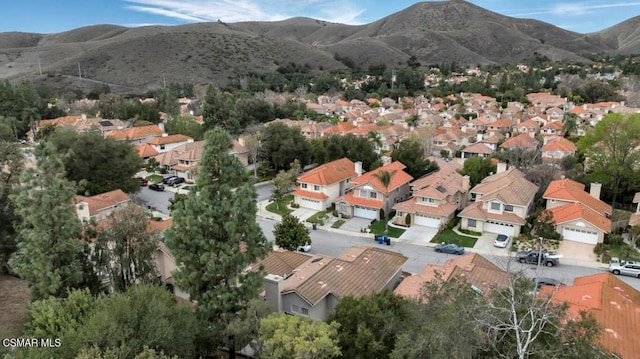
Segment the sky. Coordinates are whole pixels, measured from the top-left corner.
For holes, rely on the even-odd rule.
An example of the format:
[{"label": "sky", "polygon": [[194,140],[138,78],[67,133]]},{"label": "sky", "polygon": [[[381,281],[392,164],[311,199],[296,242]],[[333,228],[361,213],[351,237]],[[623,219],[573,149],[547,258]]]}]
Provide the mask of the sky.
[{"label": "sky", "polygon": [[[177,25],[199,22],[214,22],[218,20],[229,23],[243,21],[275,21],[297,16],[302,16],[334,22],[357,25],[372,22],[413,5],[417,1],[409,0],[0,0],[0,32],[58,33],[85,26],[101,24],[111,24],[132,27],[151,25]],[[587,33],[601,30],[640,14],[640,1],[626,0],[589,0],[583,1],[561,0],[471,0],[469,2],[491,11],[510,17],[537,19],[574,32]]]}]

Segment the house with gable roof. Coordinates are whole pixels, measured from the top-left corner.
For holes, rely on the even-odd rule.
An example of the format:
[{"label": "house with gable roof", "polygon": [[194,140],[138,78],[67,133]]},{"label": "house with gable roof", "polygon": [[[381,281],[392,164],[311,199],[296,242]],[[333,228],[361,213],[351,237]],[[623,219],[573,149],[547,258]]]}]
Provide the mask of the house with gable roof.
[{"label": "house with gable roof", "polygon": [[146,142],[145,145],[148,145],[152,147],[159,153],[166,152],[171,150],[177,147],[185,144],[194,142],[193,138],[181,134],[177,134],[173,135],[164,134],[160,137],[156,137]]},{"label": "house with gable roof", "polygon": [[629,226],[635,226],[640,224],[640,192],[636,192],[633,198],[633,202],[631,203],[637,204],[636,211],[632,214],[631,215],[629,221]]},{"label": "house with gable roof", "polygon": [[470,190],[472,203],[463,209],[458,215],[461,219],[460,228],[480,232],[488,232],[516,236],[520,234],[521,228],[526,222],[525,220],[532,207],[535,195],[539,187],[526,179],[523,173],[514,167],[508,169],[505,163],[499,163],[496,174],[487,177]]},{"label": "house with gable roof", "polygon": [[319,211],[324,210],[332,204],[338,197],[343,196],[352,185],[351,181],[358,176],[362,174],[362,162],[355,163],[347,158],[343,158],[322,165],[304,173],[298,176],[295,190],[292,193],[294,200],[300,207],[312,209]]},{"label": "house with gable roof", "polygon": [[510,138],[499,145],[499,148],[504,150],[519,149],[525,150],[532,151],[536,150],[538,148],[539,142],[535,139],[531,137],[528,133],[522,133]]},{"label": "house with gable roof", "polygon": [[611,206],[600,199],[601,183],[591,183],[590,192],[584,191],[585,185],[570,179],[562,179],[551,182],[542,196],[546,201],[546,209],[551,213],[557,233],[561,234],[563,239],[583,243],[595,245],[604,241],[604,235],[611,232],[611,222],[610,217],[613,210]]},{"label": "house with gable roof", "polygon": [[76,212],[78,217],[83,223],[87,223],[91,221],[99,221],[107,217],[112,213],[131,203],[129,196],[120,189],[115,190],[91,196],[85,196],[77,195],[75,203]]},{"label": "house with gable roof", "polygon": [[491,157],[495,151],[488,145],[481,142],[477,142],[461,150],[461,158],[465,159],[474,157],[487,158]]},{"label": "house with gable roof", "polygon": [[132,145],[140,145],[144,144],[157,137],[162,137],[165,133],[163,129],[158,125],[147,125],[149,126],[134,127],[116,130],[109,133],[104,136],[107,138],[111,138],[117,141],[125,141]]},{"label": "house with gable roof", "polygon": [[566,157],[571,155],[575,155],[577,150],[577,146],[573,142],[568,140],[563,137],[558,136],[558,137],[545,138],[545,144],[541,148],[541,155],[543,162],[552,163],[558,162]]},{"label": "house with gable roof", "polygon": [[440,229],[444,227],[455,215],[456,211],[464,208],[467,204],[468,194],[470,187],[470,176],[463,176],[457,172],[454,166],[445,166],[436,171],[416,180],[411,183],[412,195],[410,199],[392,206],[396,213],[393,219],[393,223],[399,225],[417,225]]},{"label": "house with gable roof", "polygon": [[[389,213],[393,205],[408,198],[410,194],[410,188],[409,184],[414,178],[402,170],[407,167],[399,161],[396,161],[359,176],[351,179],[352,187],[349,188],[346,194],[336,199],[336,210],[346,218],[357,217],[377,220],[381,219],[380,210],[384,210],[384,213]],[[392,172],[391,181],[387,189],[385,188],[381,181],[375,176],[384,171]]]},{"label": "house with gable roof", "polygon": [[336,258],[323,255],[310,255],[276,250],[261,261],[252,266],[252,268],[263,268],[267,274],[264,278],[264,299],[271,304],[274,312],[302,315],[314,319],[327,320],[341,300],[347,296],[358,297],[395,289],[402,279],[402,267],[408,258],[399,253],[373,247],[357,246],[349,249]]}]

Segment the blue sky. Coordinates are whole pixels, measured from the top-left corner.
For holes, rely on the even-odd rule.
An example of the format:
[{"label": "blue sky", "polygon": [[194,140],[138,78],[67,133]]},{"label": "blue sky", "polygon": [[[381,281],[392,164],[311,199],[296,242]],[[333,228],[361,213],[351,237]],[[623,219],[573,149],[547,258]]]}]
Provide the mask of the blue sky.
[{"label": "blue sky", "polygon": [[[52,33],[61,32],[84,26],[100,24],[113,24],[126,26],[161,25],[176,25],[195,22],[208,22],[220,19],[225,22],[250,21],[267,21],[280,20],[296,16],[303,16],[349,24],[361,24],[371,22],[408,7],[417,2],[410,0],[56,0],[0,0],[0,32],[16,31],[40,33]],[[562,0],[469,0],[473,4],[507,16],[537,19],[575,32],[584,33],[598,31],[640,14],[640,1],[626,0],[590,0],[584,1]]]}]

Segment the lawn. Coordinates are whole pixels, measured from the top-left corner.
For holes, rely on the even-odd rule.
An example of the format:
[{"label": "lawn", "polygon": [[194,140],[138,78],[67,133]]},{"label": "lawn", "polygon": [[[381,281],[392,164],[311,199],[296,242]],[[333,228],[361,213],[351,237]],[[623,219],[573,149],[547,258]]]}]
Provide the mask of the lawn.
[{"label": "lawn", "polygon": [[477,238],[465,236],[461,236],[450,229],[446,229],[441,233],[435,236],[431,241],[431,243],[452,243],[457,244],[464,247],[471,248],[476,244]]},{"label": "lawn", "polygon": [[163,176],[157,174],[153,174],[146,177],[147,180],[151,183],[161,183],[163,179]]},{"label": "lawn", "polygon": [[331,227],[337,229],[341,226],[347,221],[344,220],[338,220],[334,222]]},{"label": "lawn", "polygon": [[278,202],[278,205],[276,202],[272,202],[267,205],[266,208],[267,211],[277,214],[281,216],[287,215],[293,212],[293,210],[288,208],[287,204],[293,200],[293,196],[291,195],[286,195],[283,199]]},{"label": "lawn", "polygon": [[[376,221],[369,226],[371,233],[375,234],[380,235],[384,234],[385,229],[385,225],[384,221]],[[389,226],[388,229],[389,232],[388,235],[393,238],[397,238],[405,232],[405,229],[402,229]]]},{"label": "lawn", "polygon": [[308,218],[307,219],[306,221],[310,223],[319,223],[320,220],[324,220],[324,219],[326,216],[326,212],[324,211],[320,211],[316,213]]}]

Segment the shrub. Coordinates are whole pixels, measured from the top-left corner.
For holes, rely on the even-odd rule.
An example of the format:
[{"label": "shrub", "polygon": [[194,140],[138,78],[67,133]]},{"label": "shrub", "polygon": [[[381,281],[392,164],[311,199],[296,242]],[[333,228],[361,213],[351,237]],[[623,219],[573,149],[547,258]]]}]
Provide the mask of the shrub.
[{"label": "shrub", "polygon": [[299,204],[294,202],[295,203],[291,203],[291,207],[294,208],[299,208],[300,206]]},{"label": "shrub", "polygon": [[411,224],[411,217],[408,213],[405,218],[405,224],[408,226],[412,225]]},{"label": "shrub", "polygon": [[480,232],[478,232],[466,229],[460,229],[458,230],[462,233],[471,235],[476,236],[480,236],[483,234]]},{"label": "shrub", "polygon": [[608,234],[610,235],[606,235],[604,241],[605,244],[620,244],[624,243],[624,239],[623,239],[622,235],[616,234]]},{"label": "shrub", "polygon": [[448,222],[447,227],[447,229],[452,229],[459,223],[460,219],[459,217],[454,217]]},{"label": "shrub", "polygon": [[593,252],[597,255],[599,256],[603,254],[604,250],[603,245],[603,243],[598,243],[594,248]]},{"label": "shrub", "polygon": [[337,210],[333,210],[332,214],[333,214],[334,217],[338,217],[338,211]]}]

